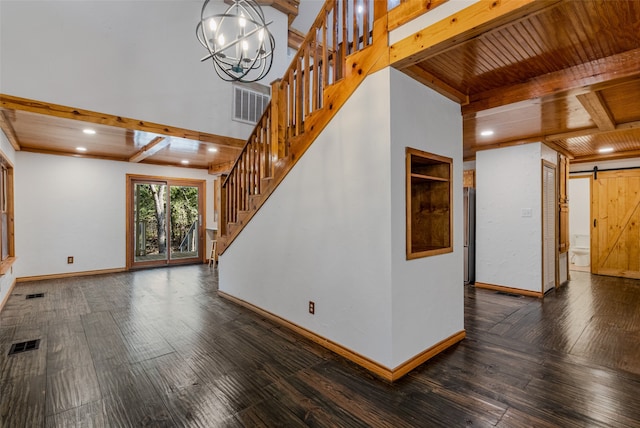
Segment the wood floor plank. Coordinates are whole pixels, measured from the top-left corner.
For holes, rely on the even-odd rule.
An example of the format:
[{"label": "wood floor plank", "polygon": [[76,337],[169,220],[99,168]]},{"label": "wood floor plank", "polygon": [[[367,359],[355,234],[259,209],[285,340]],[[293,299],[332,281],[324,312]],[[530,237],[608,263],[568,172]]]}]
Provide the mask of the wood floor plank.
[{"label": "wood floor plank", "polygon": [[46,428],[108,428],[104,400],[101,400],[85,404],[75,408],[47,417],[47,424]]},{"label": "wood floor plank", "polygon": [[44,375],[29,375],[22,377],[12,377],[8,380],[3,380],[0,384],[0,427],[40,427],[44,425],[45,421],[45,400],[46,380]]},{"label": "wood floor plank", "polygon": [[51,415],[75,408],[102,398],[94,367],[93,365],[81,365],[57,370],[52,373],[48,372],[46,380],[47,386],[47,404],[46,409],[47,415]]},{"label": "wood floor plank", "polygon": [[[0,316],[0,427],[104,426],[109,427],[152,426],[252,427],[257,426],[374,427],[473,426],[524,427],[640,427],[640,281],[573,273],[568,285],[553,290],[542,299],[505,295],[468,286],[464,288],[466,339],[440,354],[391,385],[329,351],[243,308],[217,296],[217,269],[197,265],[25,283],[15,288]],[[40,350],[7,356],[11,342],[41,338]],[[48,295],[42,300],[26,301],[25,294],[43,291]]]}]

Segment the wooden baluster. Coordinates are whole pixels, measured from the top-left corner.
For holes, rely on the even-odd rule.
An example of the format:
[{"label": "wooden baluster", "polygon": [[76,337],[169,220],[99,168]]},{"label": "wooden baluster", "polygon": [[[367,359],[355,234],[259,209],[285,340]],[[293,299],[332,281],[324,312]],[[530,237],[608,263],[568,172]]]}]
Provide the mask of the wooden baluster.
[{"label": "wooden baluster", "polygon": [[[342,0],[342,31],[343,35],[342,42],[342,54],[339,61],[340,73],[340,78],[344,77],[344,70],[346,63],[346,57],[348,54],[349,41],[348,38],[348,27],[347,23],[348,15],[348,0]],[[336,67],[338,63],[336,60]]]},{"label": "wooden baluster", "polygon": [[284,120],[284,117],[280,117],[283,108],[286,108],[286,97],[281,97],[282,93],[280,89],[281,80],[277,80],[272,83],[271,98],[270,148],[271,150],[266,153],[267,158],[268,156],[269,174],[270,178],[274,176],[274,170],[275,162],[279,157],[279,136],[283,131],[283,129],[279,127],[280,122]]},{"label": "wooden baluster", "polygon": [[313,78],[312,85],[313,89],[312,110],[313,112],[319,108],[318,101],[318,91],[321,80],[319,74],[318,74],[320,69],[319,65],[318,56],[318,47],[319,47],[317,42],[318,38],[318,29],[314,29],[316,35],[314,39],[315,40],[313,48]]},{"label": "wooden baluster", "polygon": [[304,121],[303,112],[303,97],[302,64],[303,60],[302,56],[297,56],[296,77],[296,88],[295,101],[296,123],[296,131],[295,135],[300,135],[303,131],[303,119]]},{"label": "wooden baluster", "polygon": [[[323,84],[321,88],[328,86],[328,77],[329,79],[328,72],[328,45],[327,28],[328,12],[325,12],[325,18],[322,27],[322,62],[322,76]],[[320,95],[320,99],[322,99],[322,95]]]},{"label": "wooden baluster", "polygon": [[[289,82],[288,86],[289,96],[289,121],[288,138],[294,137],[295,133],[296,120],[295,109],[295,71],[291,68],[289,75]],[[296,59],[297,62],[297,56]]]},{"label": "wooden baluster", "polygon": [[362,0],[363,10],[362,16],[363,22],[363,48],[369,45],[369,0]]},{"label": "wooden baluster", "polygon": [[357,12],[357,8],[355,0],[353,3],[352,17],[353,16],[352,22],[353,30],[352,50],[351,53],[354,53],[358,51],[359,45],[359,30],[357,18],[358,13]]},{"label": "wooden baluster", "polygon": [[333,28],[331,36],[333,39],[333,46],[331,50],[331,54],[333,58],[333,82],[330,83],[336,83],[340,77],[338,73],[340,67],[338,63],[338,59],[339,55],[338,51],[340,48],[340,43],[338,40],[338,35],[340,34],[340,30],[338,26],[338,12],[341,10],[338,6],[338,0],[333,3]]},{"label": "wooden baluster", "polygon": [[303,89],[302,98],[304,106],[303,112],[304,116],[302,117],[306,118],[310,113],[311,89],[310,84],[311,74],[310,51],[314,44],[314,40],[310,39],[304,50],[303,69],[304,86]]}]

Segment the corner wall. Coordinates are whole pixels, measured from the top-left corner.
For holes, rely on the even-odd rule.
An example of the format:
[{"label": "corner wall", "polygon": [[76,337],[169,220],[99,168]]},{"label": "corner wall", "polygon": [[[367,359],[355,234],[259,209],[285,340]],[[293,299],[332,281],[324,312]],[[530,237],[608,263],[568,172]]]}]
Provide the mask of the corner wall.
[{"label": "corner wall", "polygon": [[[393,367],[397,366],[426,349],[464,329],[463,227],[462,142],[462,118],[459,105],[451,101],[395,69],[391,69],[391,205],[392,249],[391,253],[392,273]],[[406,261],[405,150],[407,146],[453,159],[453,252],[444,254]]]},{"label": "corner wall", "polygon": [[537,292],[541,292],[542,282],[542,236],[541,143],[535,143],[498,149],[477,151],[476,159],[476,282]]},{"label": "corner wall", "polygon": [[[206,180],[206,224],[213,224],[213,177],[205,170],[151,165],[21,152],[16,153],[15,183],[15,236],[17,260],[14,267],[17,277],[26,277],[124,268],[126,264],[126,174],[134,174]],[[74,264],[66,264],[67,256],[74,256]],[[206,255],[209,248],[208,244],[205,249]]]}]

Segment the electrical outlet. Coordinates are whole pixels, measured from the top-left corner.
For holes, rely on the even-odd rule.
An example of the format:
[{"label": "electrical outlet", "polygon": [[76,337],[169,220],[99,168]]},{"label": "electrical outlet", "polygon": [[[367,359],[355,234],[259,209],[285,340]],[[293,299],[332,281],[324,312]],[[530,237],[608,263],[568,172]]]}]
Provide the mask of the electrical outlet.
[{"label": "electrical outlet", "polygon": [[314,314],[315,312],[315,303],[313,301],[309,301],[309,312],[310,314]]},{"label": "electrical outlet", "polygon": [[67,263],[69,264],[73,264],[74,262],[74,257],[72,256],[68,256],[67,259]]}]

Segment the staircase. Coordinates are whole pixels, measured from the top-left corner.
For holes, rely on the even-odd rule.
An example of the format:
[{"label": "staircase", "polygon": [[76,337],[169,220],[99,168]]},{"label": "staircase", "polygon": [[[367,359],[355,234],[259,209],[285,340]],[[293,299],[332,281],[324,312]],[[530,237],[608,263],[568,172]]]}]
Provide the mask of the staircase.
[{"label": "staircase", "polygon": [[238,235],[308,148],[367,75],[385,67],[389,64],[389,56],[387,38],[387,0],[327,0],[282,79],[272,82],[272,99],[227,176],[223,178],[219,192],[220,198],[218,218],[218,254],[222,254]]}]

